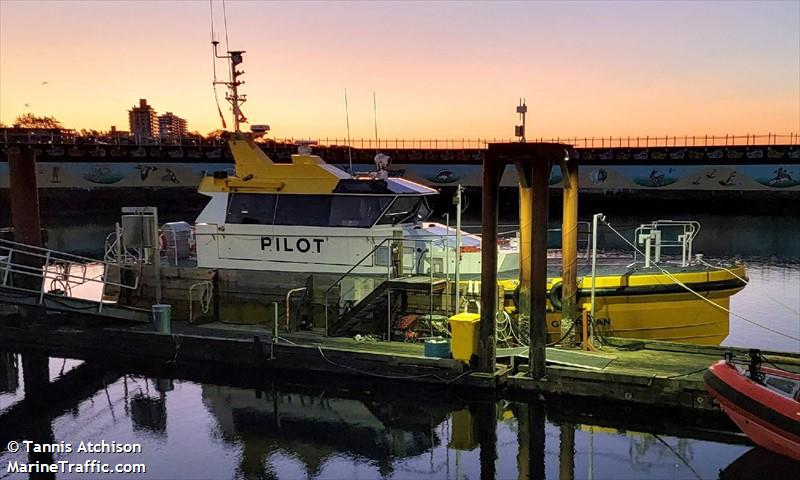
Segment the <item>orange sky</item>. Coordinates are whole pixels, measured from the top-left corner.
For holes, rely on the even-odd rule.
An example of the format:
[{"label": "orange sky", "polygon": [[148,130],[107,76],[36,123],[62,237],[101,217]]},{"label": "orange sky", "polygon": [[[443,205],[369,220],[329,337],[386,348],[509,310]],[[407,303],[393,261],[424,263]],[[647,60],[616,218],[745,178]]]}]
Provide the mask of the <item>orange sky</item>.
[{"label": "orange sky", "polygon": [[[444,138],[511,137],[517,118],[513,110],[520,96],[528,98],[528,137],[777,133],[800,132],[800,2],[547,3],[543,2],[437,3],[274,3],[226,1],[230,47],[245,50],[245,92],[250,98],[243,108],[253,123],[270,123],[274,137],[334,138],[346,136],[343,91],[348,90],[352,138],[373,137],[372,91],[377,93],[380,138]],[[205,133],[219,127],[212,88],[209,1],[47,2],[0,0],[0,121],[10,124],[17,115],[27,112],[58,117],[66,127],[106,130],[113,124],[127,130],[127,110],[143,97],[161,113],[170,111],[188,119],[190,129]],[[224,47],[222,2],[214,0],[215,26]]]}]

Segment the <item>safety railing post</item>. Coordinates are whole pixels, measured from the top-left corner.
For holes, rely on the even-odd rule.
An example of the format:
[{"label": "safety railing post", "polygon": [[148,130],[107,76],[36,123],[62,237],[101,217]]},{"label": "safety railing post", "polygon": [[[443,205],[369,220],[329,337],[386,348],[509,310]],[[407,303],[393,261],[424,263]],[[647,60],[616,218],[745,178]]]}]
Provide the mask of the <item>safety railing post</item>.
[{"label": "safety railing post", "polygon": [[38,304],[41,305],[43,304],[45,289],[46,288],[47,270],[49,264],[51,253],[52,252],[48,251],[45,257],[44,265],[41,273],[41,277],[42,281],[41,280],[40,294]]}]

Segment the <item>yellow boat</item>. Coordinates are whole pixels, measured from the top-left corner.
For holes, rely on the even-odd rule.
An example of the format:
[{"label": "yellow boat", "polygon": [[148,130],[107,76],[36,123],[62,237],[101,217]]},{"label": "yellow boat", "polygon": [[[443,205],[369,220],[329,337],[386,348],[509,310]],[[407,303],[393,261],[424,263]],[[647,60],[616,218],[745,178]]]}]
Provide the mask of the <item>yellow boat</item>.
[{"label": "yellow boat", "polygon": [[[744,288],[747,281],[745,265],[739,264],[725,267],[699,263],[683,267],[661,266],[668,274],[656,268],[629,270],[622,267],[622,273],[601,272],[596,278],[594,327],[596,335],[605,336],[672,341],[708,345],[719,345],[729,334],[730,297]],[[551,341],[561,337],[561,311],[548,299],[547,329]],[[584,276],[578,280],[578,305],[589,304],[591,295],[591,276]],[[559,277],[550,277],[547,284],[548,291],[552,293],[554,286],[557,290],[563,280]],[[505,291],[514,291],[518,281],[500,281]]]}]

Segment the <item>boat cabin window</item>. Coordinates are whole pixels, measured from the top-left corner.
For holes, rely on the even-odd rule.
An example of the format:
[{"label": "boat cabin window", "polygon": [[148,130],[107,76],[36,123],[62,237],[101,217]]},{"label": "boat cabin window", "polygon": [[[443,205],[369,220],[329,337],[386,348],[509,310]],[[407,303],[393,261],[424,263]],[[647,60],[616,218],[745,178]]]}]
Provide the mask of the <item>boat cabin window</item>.
[{"label": "boat cabin window", "polygon": [[393,197],[389,196],[378,196],[356,195],[349,196],[337,195],[333,197],[331,208],[329,226],[354,227],[372,227],[390,203]]},{"label": "boat cabin window", "polygon": [[398,196],[395,201],[389,208],[378,223],[384,225],[388,224],[393,225],[404,223],[410,223],[424,220],[431,214],[425,198],[421,196]]},{"label": "boat cabin window", "polygon": [[275,218],[275,225],[316,226],[328,226],[329,219],[331,208],[331,195],[279,195]]},{"label": "boat cabin window", "polygon": [[274,215],[275,211],[276,195],[270,194],[242,194],[232,193],[230,196],[226,220],[226,223],[235,224],[244,224],[269,225],[273,224]]},{"label": "boat cabin window", "polygon": [[368,228],[374,225],[392,201],[395,196],[361,195],[316,195],[231,193],[230,197],[226,222],[234,224],[313,226],[347,227]]}]

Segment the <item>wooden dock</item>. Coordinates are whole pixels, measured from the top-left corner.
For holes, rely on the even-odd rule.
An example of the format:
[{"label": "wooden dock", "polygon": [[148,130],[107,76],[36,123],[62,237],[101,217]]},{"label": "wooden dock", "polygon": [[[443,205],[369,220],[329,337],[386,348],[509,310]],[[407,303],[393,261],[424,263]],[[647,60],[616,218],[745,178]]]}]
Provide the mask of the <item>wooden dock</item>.
[{"label": "wooden dock", "polygon": [[[565,362],[550,363],[551,358],[563,358],[567,352],[554,352],[552,348],[547,351],[548,365],[546,378],[535,382],[524,372],[514,373],[508,380],[511,388],[524,391],[587,397],[700,410],[720,410],[707,391],[702,377],[709,365],[722,359],[726,351],[743,359],[747,357],[747,350],[741,348],[705,346],[646,340],[646,341],[610,338],[599,352],[576,352]],[[800,373],[800,355],[783,353],[765,352],[770,361],[783,369]]]},{"label": "wooden dock", "polygon": [[[275,341],[268,325],[233,325],[216,322],[200,326],[174,322],[172,334],[157,334],[150,325],[111,324],[86,317],[52,316],[33,322],[16,317],[0,317],[0,349],[41,351],[50,355],[90,360],[136,361],[154,365],[214,366],[261,375],[268,371],[310,372],[464,387],[482,390],[505,390],[521,395],[536,393],[572,396],[709,412],[719,409],[707,393],[702,378],[704,370],[728,351],[744,356],[747,351],[731,348],[697,346],[664,342],[611,339],[597,352],[551,348],[546,349],[547,371],[544,379],[534,380],[528,375],[527,348],[499,349],[497,367],[494,375],[477,372],[457,360],[424,357],[423,345],[417,343],[387,342],[328,337],[312,332],[284,333]],[[767,358],[780,367],[800,373],[800,355],[767,353]]]}]

